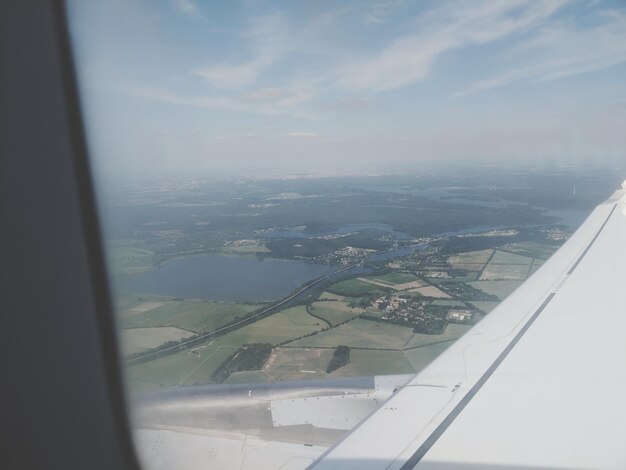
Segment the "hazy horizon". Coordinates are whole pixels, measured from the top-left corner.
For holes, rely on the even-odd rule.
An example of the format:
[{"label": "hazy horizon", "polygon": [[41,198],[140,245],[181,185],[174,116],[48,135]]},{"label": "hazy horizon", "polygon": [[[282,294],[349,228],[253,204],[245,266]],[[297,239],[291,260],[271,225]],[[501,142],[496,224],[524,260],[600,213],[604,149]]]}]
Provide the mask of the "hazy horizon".
[{"label": "hazy horizon", "polygon": [[485,165],[557,166],[580,165],[623,166],[626,161],[626,86],[626,4],[618,1],[571,1],[563,0],[492,2],[409,2],[398,0],[372,2],[212,2],[163,0],[156,2],[121,2],[69,1],[70,19],[90,151],[100,175],[250,173],[283,169],[300,172],[323,168],[352,167],[358,172],[394,167]]}]

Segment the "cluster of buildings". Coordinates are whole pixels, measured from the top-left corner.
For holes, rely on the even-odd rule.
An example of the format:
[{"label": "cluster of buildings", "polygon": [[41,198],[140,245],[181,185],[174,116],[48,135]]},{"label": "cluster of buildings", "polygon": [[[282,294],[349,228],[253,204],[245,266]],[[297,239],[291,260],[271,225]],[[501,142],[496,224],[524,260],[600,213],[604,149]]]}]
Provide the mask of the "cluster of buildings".
[{"label": "cluster of buildings", "polygon": [[358,248],[348,246],[330,253],[313,258],[314,261],[322,263],[335,264],[346,266],[348,265],[365,261],[367,257],[377,250]]},{"label": "cluster of buildings", "polygon": [[558,228],[545,228],[541,230],[545,237],[551,240],[558,241],[563,241],[569,239],[569,234],[566,232]]},{"label": "cluster of buildings", "polygon": [[381,319],[398,323],[414,323],[417,319],[426,315],[423,309],[427,302],[416,298],[409,298],[401,297],[395,294],[378,297],[373,300],[371,306],[382,312]]},{"label": "cluster of buildings", "polygon": [[449,323],[469,324],[474,323],[476,313],[471,308],[450,308],[442,306],[430,306],[431,301],[425,299],[401,297],[395,294],[378,297],[372,301],[371,306],[381,312],[380,319],[398,324],[404,324],[412,326],[417,326],[434,319],[438,321],[444,320]]}]

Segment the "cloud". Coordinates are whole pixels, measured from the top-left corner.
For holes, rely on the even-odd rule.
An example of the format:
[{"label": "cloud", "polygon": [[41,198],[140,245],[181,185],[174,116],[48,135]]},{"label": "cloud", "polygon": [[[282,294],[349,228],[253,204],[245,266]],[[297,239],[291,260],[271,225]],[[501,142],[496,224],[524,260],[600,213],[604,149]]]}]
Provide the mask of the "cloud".
[{"label": "cloud", "polygon": [[198,9],[197,5],[191,0],[175,0],[175,5],[183,12],[190,15],[197,13]]},{"label": "cloud", "polygon": [[308,99],[306,94],[287,94],[280,100],[273,102],[260,101],[256,102],[238,97],[226,96],[222,94],[214,95],[195,95],[164,91],[145,87],[137,88],[127,87],[116,89],[118,93],[137,98],[173,105],[209,109],[223,109],[252,114],[269,115],[288,115],[308,120],[314,119],[313,115],[293,108],[294,104]]},{"label": "cloud", "polygon": [[361,16],[363,23],[369,25],[376,25],[386,23],[389,19],[394,10],[395,10],[405,2],[405,0],[382,0],[384,1],[375,2],[371,4],[366,4]]},{"label": "cloud", "polygon": [[[231,31],[224,57],[234,58],[193,68],[191,74],[201,77],[208,86],[204,92],[165,92],[136,90],[137,95],[166,103],[209,108],[221,108],[260,114],[283,114],[318,120],[326,111],[369,110],[384,100],[379,94],[409,86],[432,76],[443,54],[499,41],[507,47],[505,57],[516,56],[515,66],[475,83],[460,91],[456,96],[505,85],[520,80],[552,80],[609,66],[624,60],[626,26],[623,13],[603,12],[603,23],[580,26],[564,22],[556,23],[553,17],[569,0],[511,0],[506,2],[453,0],[433,3],[433,7],[401,21],[381,33],[380,38],[362,43],[337,39],[337,30],[345,27],[350,15],[359,14],[359,8],[327,11],[305,17],[288,17],[286,13],[275,11],[248,19],[244,28]],[[388,0],[363,9],[380,23],[404,4],[402,0]]]},{"label": "cloud", "polygon": [[432,71],[436,61],[444,52],[460,49],[467,46],[484,44],[540,25],[566,3],[567,0],[548,0],[540,1],[517,0],[504,2],[450,2],[423,15],[418,23],[416,32],[397,38],[387,47],[377,54],[359,59],[345,65],[338,73],[335,85],[340,89],[362,91],[386,91],[409,85],[429,75]]},{"label": "cloud", "polygon": [[216,88],[229,89],[236,89],[254,85],[261,74],[271,68],[287,53],[289,41],[287,40],[285,31],[288,21],[282,13],[273,13],[252,19],[249,29],[242,33],[242,39],[248,43],[252,56],[249,60],[238,63],[229,63],[215,64],[195,69],[194,74],[203,78],[211,85]]},{"label": "cloud", "polygon": [[372,107],[376,104],[376,100],[372,98],[368,97],[358,97],[345,97],[331,103],[330,107],[335,109],[353,111],[360,111]]},{"label": "cloud", "polygon": [[259,75],[261,70],[273,62],[266,58],[236,65],[222,64],[197,70],[195,74],[204,79],[216,88],[229,89],[235,89],[244,87],[253,84]]},{"label": "cloud", "polygon": [[285,90],[277,87],[270,87],[268,88],[263,88],[257,89],[243,95],[243,98],[253,101],[276,101],[284,98],[286,94]]},{"label": "cloud", "polygon": [[[299,25],[297,29],[283,13],[275,12],[252,19],[244,32],[239,35],[249,53],[247,61],[211,64],[195,69],[194,74],[201,77],[215,90],[239,92],[237,97],[231,98],[248,104],[256,103],[263,112],[280,112],[312,101],[330,93],[338,92],[349,100],[353,95],[374,94],[408,86],[431,75],[439,57],[446,52],[473,45],[484,44],[540,26],[568,0],[513,0],[505,2],[475,1],[470,2],[457,0],[438,4],[413,19],[413,34],[392,35],[381,50],[372,52],[334,43],[334,48],[330,48],[324,38],[326,27],[330,28],[328,36],[332,38],[332,29],[345,12],[333,12],[333,20],[319,23],[319,18],[309,19],[316,28]],[[369,22],[381,22],[402,3],[398,0],[378,2],[366,10],[370,16]],[[295,68],[285,65],[291,61],[301,61],[306,57],[309,62]],[[342,107],[363,107],[363,103],[346,101]],[[322,67],[311,65],[321,63]]]},{"label": "cloud", "polygon": [[176,105],[212,109],[229,109],[243,111],[246,109],[240,103],[227,97],[219,96],[220,97],[189,95],[181,94],[149,89],[145,88],[127,88],[118,90],[122,93],[134,97],[164,103]]},{"label": "cloud", "polygon": [[536,35],[517,48],[515,59],[519,60],[519,56],[526,55],[526,65],[517,67],[488,79],[473,83],[454,96],[461,96],[507,85],[518,81],[527,80],[538,82],[550,81],[603,69],[626,61],[626,13],[615,11],[604,11],[598,16],[605,21],[601,24],[583,29],[570,22],[547,26]]},{"label": "cloud", "polygon": [[288,137],[299,138],[316,138],[320,136],[319,134],[314,132],[301,131],[297,131],[295,132],[291,132],[287,134]]}]

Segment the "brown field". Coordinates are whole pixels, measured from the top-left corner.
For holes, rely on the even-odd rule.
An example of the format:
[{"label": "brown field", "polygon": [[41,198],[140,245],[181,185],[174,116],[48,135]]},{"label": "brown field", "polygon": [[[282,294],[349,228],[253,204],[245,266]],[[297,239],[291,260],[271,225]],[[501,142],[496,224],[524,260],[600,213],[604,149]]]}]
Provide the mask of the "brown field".
[{"label": "brown field", "polygon": [[528,274],[530,266],[521,264],[513,264],[509,265],[503,264],[497,264],[489,263],[485,268],[478,280],[525,280]]},{"label": "brown field", "polygon": [[165,304],[162,302],[145,302],[132,308],[127,311],[128,314],[132,315],[146,312],[155,309]]},{"label": "brown field", "polygon": [[323,378],[327,377],[325,370],[334,353],[334,349],[308,348],[285,348],[279,347],[274,350],[268,359],[262,370],[265,375],[274,380],[296,380],[312,378]]},{"label": "brown field", "polygon": [[485,250],[476,251],[461,253],[451,256],[448,259],[448,263],[456,265],[457,264],[483,264],[487,263],[493,252],[490,248]]},{"label": "brown field", "polygon": [[452,298],[448,294],[444,292],[440,289],[434,286],[426,286],[413,289],[408,292],[414,292],[426,297],[440,298],[447,299]]},{"label": "brown field", "polygon": [[422,287],[427,284],[423,281],[419,280],[408,282],[401,284],[394,284],[367,278],[358,278],[358,280],[372,284],[393,289],[397,291],[407,290],[409,289]]}]

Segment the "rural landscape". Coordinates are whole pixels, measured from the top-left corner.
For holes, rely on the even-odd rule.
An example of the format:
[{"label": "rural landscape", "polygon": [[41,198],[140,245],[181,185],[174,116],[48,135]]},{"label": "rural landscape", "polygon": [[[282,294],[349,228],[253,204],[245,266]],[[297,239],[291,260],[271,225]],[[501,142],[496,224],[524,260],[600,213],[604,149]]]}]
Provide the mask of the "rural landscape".
[{"label": "rural landscape", "polygon": [[164,181],[158,191],[133,184],[111,191],[108,233],[109,261],[114,276],[120,344],[129,386],[135,392],[203,384],[244,383],[414,373],[423,368],[514,291],[550,257],[584,219],[588,212],[612,190],[605,174],[506,172],[480,169],[475,171],[320,178],[316,176],[202,181]]}]

